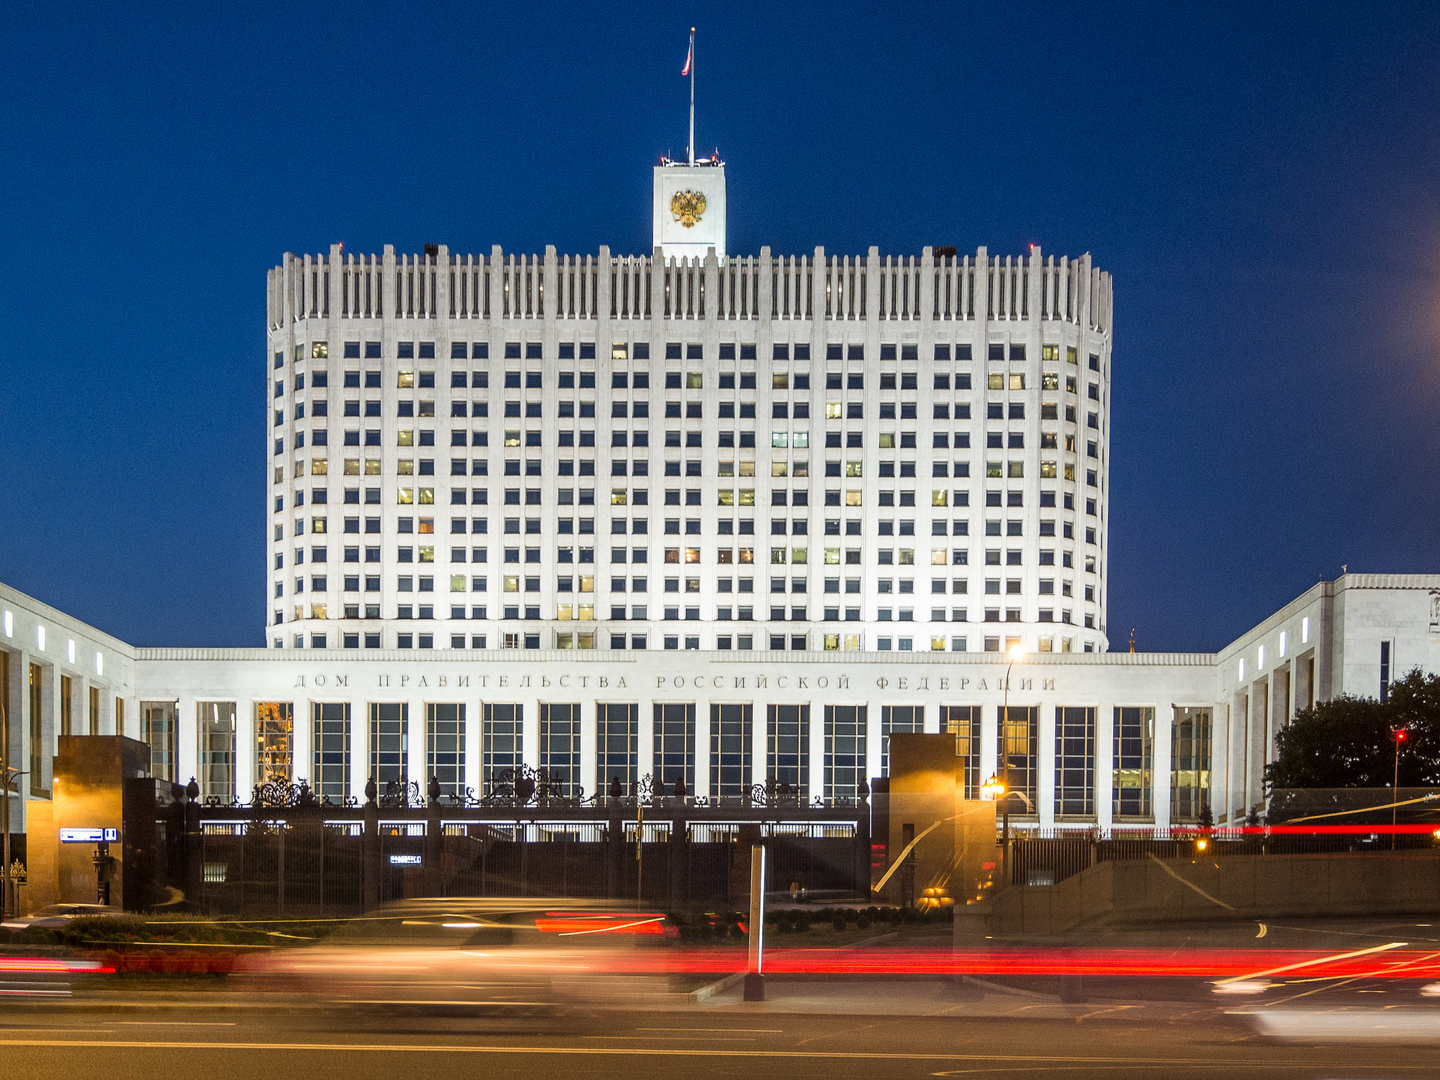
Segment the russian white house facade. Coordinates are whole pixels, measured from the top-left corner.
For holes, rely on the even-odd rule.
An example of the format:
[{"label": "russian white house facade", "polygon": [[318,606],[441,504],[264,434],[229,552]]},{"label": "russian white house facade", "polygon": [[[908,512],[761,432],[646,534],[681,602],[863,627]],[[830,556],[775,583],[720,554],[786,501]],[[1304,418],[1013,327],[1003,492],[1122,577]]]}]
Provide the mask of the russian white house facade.
[{"label": "russian white house facade", "polygon": [[136,649],[0,585],[0,652],[13,759],[33,769],[20,795],[47,798],[49,760],[59,733],[124,734],[151,743],[153,774],[184,782],[195,775],[207,797],[244,799],[261,779],[305,780],[332,801],[361,796],[367,778],[441,779],[446,794],[484,793],[497,772],[520,763],[545,769],[572,793],[589,796],[619,776],[628,793],[647,777],[670,790],[676,778],[705,800],[741,800],[754,785],[789,782],[807,801],[854,798],[862,783],[885,774],[886,736],[892,731],[954,731],[972,790],[997,770],[1001,719],[1008,711],[1011,778],[1035,809],[1020,817],[1042,827],[1158,827],[1195,820],[1206,805],[1220,824],[1263,806],[1263,766],[1274,757],[1274,734],[1294,711],[1344,693],[1372,696],[1411,668],[1440,671],[1440,575],[1349,575],[1318,585],[1216,654],[1025,653],[1011,667],[1007,656],[982,653],[590,650],[450,650]]},{"label": "russian white house facade", "polygon": [[1264,802],[1263,773],[1278,729],[1297,710],[1344,693],[1374,696],[1408,669],[1440,670],[1440,575],[1349,575],[1318,585],[1216,654],[1109,653],[1106,623],[1112,306],[1111,278],[1081,258],[925,249],[917,256],[727,254],[723,165],[715,162],[655,169],[655,248],[647,255],[455,254],[437,244],[419,255],[289,255],[267,276],[267,620],[264,649],[137,649],[0,584],[0,690],[19,802],[49,797],[51,760],[60,734],[123,734],[149,743],[154,776],[198,783],[205,798],[244,800],[259,782],[306,780],[323,800],[360,798],[367,781],[439,782],[447,795],[483,795],[502,771],[527,764],[575,796],[683,784],[693,799],[743,802],[755,788],[780,783],[805,801],[854,799],[886,769],[890,733],[953,731],[971,794],[999,768],[1002,740],[1029,825],[1102,829],[1241,819]]}]

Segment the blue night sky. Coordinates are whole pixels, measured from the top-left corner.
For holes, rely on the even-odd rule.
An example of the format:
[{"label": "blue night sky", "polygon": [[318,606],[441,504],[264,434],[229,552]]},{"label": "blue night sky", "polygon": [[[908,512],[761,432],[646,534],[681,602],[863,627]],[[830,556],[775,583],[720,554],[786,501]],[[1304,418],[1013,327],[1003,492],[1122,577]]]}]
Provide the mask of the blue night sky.
[{"label": "blue night sky", "polygon": [[1372,572],[1440,571],[1436,403],[1440,382],[1440,5],[1422,5],[884,5],[657,7],[445,4],[83,4],[12,4],[0,50],[0,248],[6,268],[0,302],[0,579],[138,645],[262,645],[265,613],[265,273],[284,253],[447,243],[455,250],[647,251],[651,163],[686,144],[685,37],[698,24],[698,144],[729,162],[731,251],[920,253],[925,244],[1093,256],[1116,279],[1109,635],[1119,650],[1133,625],[1142,650],[1213,650],[1341,565]]}]

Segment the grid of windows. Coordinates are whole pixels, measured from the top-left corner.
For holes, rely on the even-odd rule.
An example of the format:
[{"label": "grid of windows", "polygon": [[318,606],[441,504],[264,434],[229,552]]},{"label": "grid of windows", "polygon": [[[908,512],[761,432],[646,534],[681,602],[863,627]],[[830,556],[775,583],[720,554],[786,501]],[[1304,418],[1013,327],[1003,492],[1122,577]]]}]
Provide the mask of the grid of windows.
[{"label": "grid of windows", "polygon": [[[236,799],[236,705],[232,702],[197,702],[198,761],[200,794],[202,799],[228,803]],[[92,690],[92,696],[96,697],[96,711],[98,711],[98,693]],[[92,734],[98,723],[92,719]]]},{"label": "grid of windows", "polygon": [[810,706],[806,704],[772,704],[767,707],[767,786],[775,797],[782,800],[793,798],[806,803],[809,783]]},{"label": "grid of windows", "polygon": [[631,703],[598,703],[596,707],[597,786],[609,793],[613,791],[617,780],[619,788],[618,795],[624,797],[635,795],[638,779],[638,705]]},{"label": "grid of windows", "polygon": [[[331,358],[326,341],[281,346],[271,393],[275,450],[272,509],[272,643],[275,647],[498,647],[633,648],[659,631],[663,647],[808,649],[965,650],[978,642],[942,624],[971,621],[1004,622],[1038,651],[1103,648],[1108,407],[1108,330],[1083,350],[1049,312],[1038,334],[1016,326],[991,343],[935,341],[953,331],[920,311],[922,344],[882,342],[875,354],[838,341],[812,347],[775,341],[768,370],[757,371],[755,344],[731,343],[665,364],[671,342],[617,341],[608,379],[584,362],[593,342],[509,342],[491,358],[473,323],[441,326],[443,341],[347,342],[365,354]],[[929,565],[1025,567],[994,578],[998,601],[972,611],[952,596],[987,592],[990,580],[955,571],[916,583],[876,568],[915,564],[915,548],[869,550],[834,588],[789,549],[784,601],[761,606],[731,602],[740,580],[715,572],[718,537],[769,536],[942,536]],[[393,531],[414,534],[437,531],[425,508],[436,502],[469,510],[451,514],[449,534],[525,536],[527,571],[501,605],[460,603],[458,594],[486,591],[486,575],[449,573],[450,606],[426,603],[435,581],[398,564],[446,560],[430,545],[364,545],[377,582],[323,572],[328,561],[361,562],[361,545],[325,548],[328,532],[383,532],[379,513],[327,516],[329,502],[404,506]],[[701,553],[670,604],[635,603],[601,578],[587,594],[561,588],[579,552],[570,537],[682,535]],[[447,620],[602,623],[481,633],[442,624]],[[913,623],[895,636],[786,625],[799,622]],[[609,419],[612,487],[610,501],[582,479],[603,474],[604,417]],[[450,563],[488,561],[487,547],[450,547]],[[793,593],[821,593],[824,586],[847,600],[813,606]],[[1039,520],[977,509],[1039,506]],[[621,621],[699,623],[682,628],[615,627]],[[447,441],[452,450],[448,472],[429,449]],[[720,623],[770,622],[741,636]],[[644,478],[663,475],[689,481],[652,489]],[[902,594],[929,591],[931,604],[917,607]],[[858,319],[883,318],[874,296]],[[393,465],[381,458],[379,446],[402,447]],[[399,401],[383,405],[378,390],[394,387]],[[993,530],[1006,542],[970,547]],[[1054,637],[1049,624],[1074,625],[1076,632]],[[340,432],[330,441],[325,425],[333,412]],[[334,632],[321,621],[360,621]],[[757,527],[751,508],[773,508]],[[722,506],[713,522],[697,508]],[[651,519],[649,506],[678,508]],[[923,476],[946,479],[919,491]]]},{"label": "grid of windows", "polygon": [[1055,750],[1055,814],[1056,818],[1093,819],[1095,813],[1094,790],[1094,764],[1096,729],[1096,709],[1092,707],[1058,707],[1056,711]]},{"label": "grid of windows", "polygon": [[[142,740],[150,746],[150,775],[156,779],[174,782],[176,778],[176,741],[177,701],[142,701],[141,709]],[[32,665],[32,688],[37,684],[38,666]],[[32,707],[32,717],[40,715],[40,711]]]},{"label": "grid of windows", "polygon": [[312,746],[313,762],[311,783],[312,791],[323,803],[342,804],[349,794],[351,739],[351,716],[349,703],[317,703],[312,703]]},{"label": "grid of windows", "polygon": [[1176,707],[1172,721],[1171,822],[1200,822],[1210,810],[1210,772],[1212,729],[1212,709],[1197,707]]},{"label": "grid of windows", "polygon": [[1113,814],[1118,819],[1148,820],[1152,814],[1152,768],[1154,713],[1153,707],[1116,707],[1114,711],[1114,741]]},{"label": "grid of windows", "polygon": [[257,785],[272,783],[290,784],[293,776],[293,702],[260,702],[255,704],[255,739],[256,767],[255,776]]},{"label": "grid of windows", "polygon": [[686,785],[686,790],[690,792],[694,768],[696,707],[694,703],[656,703],[653,707],[653,782],[657,794],[672,794],[677,780]]},{"label": "grid of windows", "polygon": [[980,788],[984,778],[980,776],[981,722],[981,706],[940,706],[940,720],[943,730],[956,736],[956,757],[961,761],[963,772],[963,798],[970,800],[980,799]]},{"label": "grid of windows", "polygon": [[502,773],[522,765],[523,704],[486,704],[483,708],[481,740],[481,780],[484,790],[488,793],[494,789]]},{"label": "grid of windows", "polygon": [[712,802],[746,800],[750,798],[753,713],[753,704],[716,703],[711,705],[711,774],[710,797]]},{"label": "grid of windows", "polygon": [[855,800],[866,781],[866,748],[868,707],[863,705],[826,705],[825,710],[825,746],[824,795],[827,800]]},{"label": "grid of windows", "polygon": [[[40,665],[32,663],[29,667],[29,784],[32,794],[43,794],[46,762],[44,728],[44,672]],[[168,778],[173,780],[174,750],[174,720],[172,703],[149,703],[159,706],[172,704],[168,737],[163,728],[163,713],[160,719],[161,728],[152,738],[150,725],[145,722],[142,702],[142,738],[151,745],[152,775],[164,779],[168,774],[154,771],[157,758],[162,768],[169,767]]]},{"label": "grid of windows", "polygon": [[465,705],[461,703],[436,703],[426,705],[426,766],[430,777],[438,781],[442,795],[454,797],[465,795]]},{"label": "grid of windows", "polygon": [[579,796],[580,792],[580,704],[541,703],[540,709],[539,756],[540,768],[546,771],[553,786],[565,797]]},{"label": "grid of windows", "polygon": [[922,733],[924,729],[924,705],[910,705],[898,706],[884,705],[881,714],[881,762],[880,775],[889,776],[889,738],[892,733]]},{"label": "grid of windows", "polygon": [[1010,813],[1034,814],[1037,810],[1038,742],[1038,707],[1010,705],[1001,709],[998,727],[997,770],[1006,784]]},{"label": "grid of windows", "polygon": [[382,795],[395,795],[408,784],[408,703],[371,703],[369,707],[370,733],[370,775]]}]

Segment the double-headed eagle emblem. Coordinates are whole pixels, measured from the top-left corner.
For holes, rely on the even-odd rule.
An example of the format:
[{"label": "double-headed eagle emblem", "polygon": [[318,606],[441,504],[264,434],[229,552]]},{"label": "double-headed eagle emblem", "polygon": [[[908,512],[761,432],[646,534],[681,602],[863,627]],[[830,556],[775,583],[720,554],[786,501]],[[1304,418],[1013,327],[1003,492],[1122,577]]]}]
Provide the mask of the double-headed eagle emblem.
[{"label": "double-headed eagle emblem", "polygon": [[669,204],[673,219],[687,229],[692,227],[700,221],[707,207],[707,202],[703,193],[689,190],[674,193]]}]

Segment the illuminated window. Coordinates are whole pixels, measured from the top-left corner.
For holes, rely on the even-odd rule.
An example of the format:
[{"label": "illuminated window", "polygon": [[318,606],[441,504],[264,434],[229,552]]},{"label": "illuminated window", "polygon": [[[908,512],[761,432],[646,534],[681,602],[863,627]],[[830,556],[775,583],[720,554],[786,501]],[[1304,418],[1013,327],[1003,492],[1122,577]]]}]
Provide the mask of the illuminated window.
[{"label": "illuminated window", "polygon": [[997,372],[995,373],[990,373],[987,378],[988,389],[993,390],[1004,390],[1004,374]]},{"label": "illuminated window", "polygon": [[699,372],[688,372],[686,378],[686,387],[689,389],[701,389],[703,386],[703,375]]},{"label": "illuminated window", "polygon": [[839,419],[842,415],[842,406],[840,402],[827,402],[825,408],[825,415],[826,419]]},{"label": "illuminated window", "polygon": [[502,588],[504,592],[519,592],[519,576],[506,576],[502,578],[503,584]]},{"label": "illuminated window", "polygon": [[858,477],[863,475],[863,463],[859,461],[851,461],[846,463],[846,471],[845,475],[849,477]]},{"label": "illuminated window", "polygon": [[754,562],[754,553],[753,548],[740,548],[738,551],[738,562],[742,564],[749,564]]},{"label": "illuminated window", "polygon": [[417,531],[422,534],[434,534],[434,517],[422,517],[418,519],[418,527]]},{"label": "illuminated window", "polygon": [[932,489],[932,506],[947,506],[949,494],[948,489]]},{"label": "illuminated window", "polygon": [[879,436],[879,444],[880,448],[889,449],[895,447],[895,434],[892,432],[882,432]]},{"label": "illuminated window", "polygon": [[401,459],[397,461],[397,475],[413,475],[414,471],[414,464],[413,459]]},{"label": "illuminated window", "polygon": [[777,448],[788,448],[789,432],[772,432],[772,447]]},{"label": "illuminated window", "polygon": [[850,489],[846,491],[845,505],[851,507],[862,506],[862,491],[855,489]]},{"label": "illuminated window", "polygon": [[454,593],[466,592],[467,579],[466,575],[451,575],[450,580],[450,591]]},{"label": "illuminated window", "polygon": [[627,505],[627,489],[612,489],[611,505]]},{"label": "illuminated window", "polygon": [[718,555],[717,562],[721,564],[733,564],[733,549],[720,549],[717,554]]},{"label": "illuminated window", "polygon": [[257,784],[275,781],[289,784],[292,772],[293,708],[291,703],[263,703],[256,703],[256,736],[257,766],[255,778]]},{"label": "illuminated window", "polygon": [[753,461],[741,461],[739,464],[739,470],[738,475],[741,477],[751,477],[755,476],[755,462]]},{"label": "illuminated window", "polygon": [[327,518],[323,517],[313,517],[311,520],[311,529],[312,533],[317,533],[322,534],[327,532]]},{"label": "illuminated window", "polygon": [[733,477],[735,474],[735,463],[732,461],[722,461],[717,464],[717,475],[721,477]]},{"label": "illuminated window", "polygon": [[1058,361],[1059,357],[1059,346],[1055,344],[1042,344],[1042,360],[1054,361]]},{"label": "illuminated window", "polygon": [[413,388],[415,384],[414,381],[414,370],[400,369],[397,373],[397,386],[400,388]]},{"label": "illuminated window", "polygon": [[772,461],[772,477],[786,477],[788,471],[787,462],[783,461]]},{"label": "illuminated window", "polygon": [[947,548],[939,547],[941,548],[932,548],[932,552],[931,565],[947,565]]},{"label": "illuminated window", "polygon": [[824,565],[839,565],[839,547],[828,547],[824,549],[823,558]]},{"label": "illuminated window", "polygon": [[414,489],[411,487],[399,487],[397,490],[397,500],[400,505],[407,505],[413,503],[413,493]]},{"label": "illuminated window", "polygon": [[1015,391],[1025,390],[1025,377],[1023,373],[1012,373],[1009,377],[1010,390]]},{"label": "illuminated window", "polygon": [[791,549],[791,564],[805,564],[808,560],[808,549],[804,547],[795,547]]},{"label": "illuminated window", "polygon": [[772,389],[788,389],[789,383],[789,377],[787,373],[774,373],[772,376]]},{"label": "illuminated window", "polygon": [[686,564],[694,564],[700,562],[700,549],[696,548],[686,548],[684,560]]},{"label": "illuminated window", "polygon": [[328,461],[321,459],[315,459],[311,461],[311,475],[328,475]]},{"label": "illuminated window", "polygon": [[434,504],[434,488],[423,487],[418,489],[418,502],[421,504]]},{"label": "illuminated window", "polygon": [[1040,476],[1043,478],[1055,478],[1057,474],[1057,466],[1056,462],[1052,460],[1040,462]]},{"label": "illuminated window", "polygon": [[520,446],[520,432],[517,430],[506,430],[504,433],[503,445],[507,447]]},{"label": "illuminated window", "polygon": [[742,506],[755,506],[755,493],[754,489],[739,489],[739,500],[738,504]]}]

